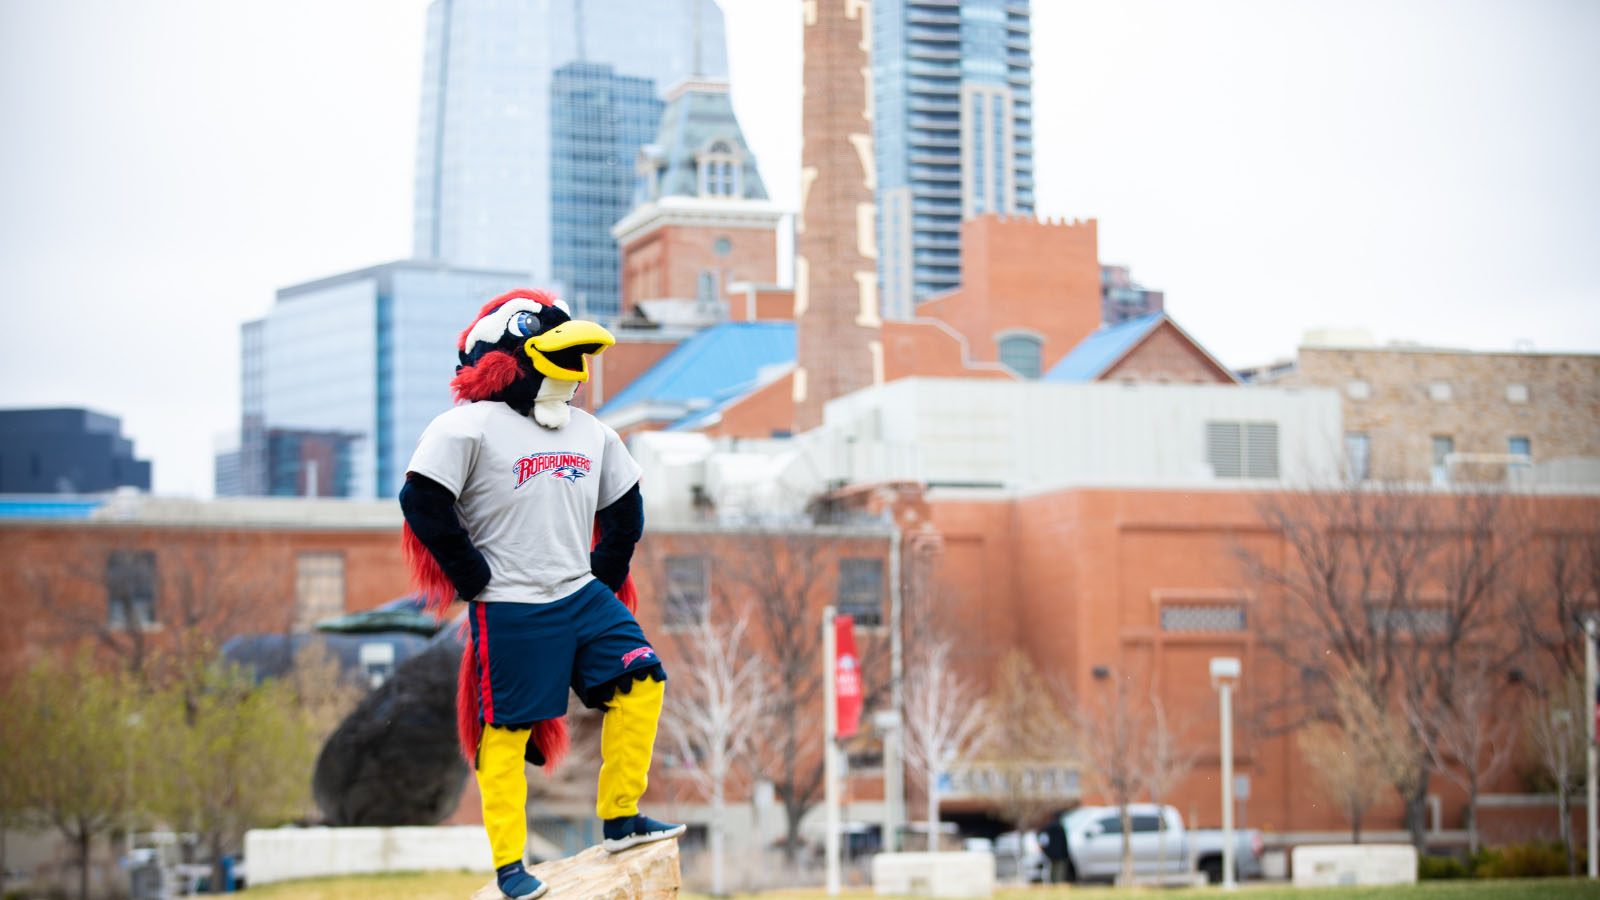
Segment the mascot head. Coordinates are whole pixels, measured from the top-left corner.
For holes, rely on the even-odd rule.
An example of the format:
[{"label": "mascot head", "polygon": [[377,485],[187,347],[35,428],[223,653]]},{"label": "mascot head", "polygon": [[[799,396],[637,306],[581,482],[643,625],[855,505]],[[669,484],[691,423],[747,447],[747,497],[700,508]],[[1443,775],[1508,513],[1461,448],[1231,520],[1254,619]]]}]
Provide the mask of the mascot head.
[{"label": "mascot head", "polygon": [[458,345],[460,364],[451,385],[457,401],[501,400],[546,428],[563,428],[570,416],[569,404],[579,384],[589,379],[589,356],[597,355],[616,342],[612,335],[598,324],[572,319],[566,303],[541,290],[517,289],[500,296],[486,304],[472,324],[461,335]]}]

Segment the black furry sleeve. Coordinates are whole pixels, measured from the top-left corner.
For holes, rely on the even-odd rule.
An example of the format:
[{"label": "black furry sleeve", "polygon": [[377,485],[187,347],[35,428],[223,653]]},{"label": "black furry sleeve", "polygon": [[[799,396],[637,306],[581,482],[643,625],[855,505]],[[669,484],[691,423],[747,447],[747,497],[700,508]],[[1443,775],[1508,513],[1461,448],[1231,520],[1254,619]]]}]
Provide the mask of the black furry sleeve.
[{"label": "black furry sleeve", "polygon": [[460,523],[454,509],[456,498],[449,490],[437,482],[419,474],[408,473],[406,482],[400,491],[399,500],[405,520],[420,542],[425,546],[454,586],[462,599],[470,600],[478,596],[490,582],[490,569],[483,555],[472,543],[466,530]]},{"label": "black furry sleeve", "polygon": [[628,575],[632,554],[643,533],[643,509],[640,489],[637,483],[619,499],[597,512],[596,519],[602,535],[591,553],[591,570],[594,576],[614,592],[619,592]]}]

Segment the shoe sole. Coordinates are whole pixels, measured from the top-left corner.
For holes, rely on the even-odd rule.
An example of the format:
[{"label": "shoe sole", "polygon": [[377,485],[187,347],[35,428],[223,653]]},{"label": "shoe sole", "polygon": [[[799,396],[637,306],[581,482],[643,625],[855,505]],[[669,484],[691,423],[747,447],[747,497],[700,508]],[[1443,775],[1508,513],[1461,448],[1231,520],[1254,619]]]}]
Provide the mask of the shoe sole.
[{"label": "shoe sole", "polygon": [[687,825],[680,824],[670,829],[663,831],[632,835],[619,839],[605,839],[602,843],[603,848],[610,853],[616,853],[646,843],[675,838],[684,833]]},{"label": "shoe sole", "polygon": [[540,887],[532,893],[520,895],[512,897],[502,891],[502,894],[512,900],[534,900],[545,895],[550,889],[549,883],[541,883]]}]

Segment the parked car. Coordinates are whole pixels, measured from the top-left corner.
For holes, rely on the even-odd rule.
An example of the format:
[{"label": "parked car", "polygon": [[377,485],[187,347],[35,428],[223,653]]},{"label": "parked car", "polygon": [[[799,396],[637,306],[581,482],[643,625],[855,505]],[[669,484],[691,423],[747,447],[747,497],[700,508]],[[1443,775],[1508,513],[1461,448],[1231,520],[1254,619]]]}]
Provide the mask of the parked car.
[{"label": "parked car", "polygon": [[[1220,830],[1186,830],[1178,811],[1171,806],[1158,807],[1153,804],[1134,804],[1129,807],[1132,828],[1130,838],[1135,877],[1169,877],[1193,871],[1203,872],[1212,884],[1223,880],[1223,836]],[[1075,880],[1115,880],[1121,872],[1122,821],[1120,808],[1113,806],[1080,807],[1065,814],[1062,820],[1067,839],[1070,879]],[[1238,879],[1261,877],[1262,840],[1258,830],[1235,829],[1235,872]]]}]

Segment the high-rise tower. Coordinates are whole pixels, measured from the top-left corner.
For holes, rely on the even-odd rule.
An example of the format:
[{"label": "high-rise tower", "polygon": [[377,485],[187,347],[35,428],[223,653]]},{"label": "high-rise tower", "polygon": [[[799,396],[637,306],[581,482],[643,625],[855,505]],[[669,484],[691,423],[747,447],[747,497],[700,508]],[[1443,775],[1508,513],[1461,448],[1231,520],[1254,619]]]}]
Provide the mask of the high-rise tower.
[{"label": "high-rise tower", "polygon": [[[714,0],[434,0],[429,8],[416,164],[413,256],[455,265],[524,271],[540,282],[552,278],[551,139],[551,90],[554,70],[577,60],[612,66],[615,75],[652,79],[658,88],[673,85],[697,73],[725,77],[727,69],[723,19]],[[621,166],[631,171],[632,158],[625,158]]]},{"label": "high-rise tower", "polygon": [[655,137],[664,106],[651,79],[617,75],[611,65],[574,61],[556,70],[552,79],[551,114],[551,172],[552,274],[579,317],[611,322],[620,311],[620,279],[619,249],[610,229],[632,209],[635,192],[635,161],[642,147]]},{"label": "high-rise tower", "polygon": [[879,216],[879,270],[884,317],[899,320],[914,316],[915,303],[960,284],[960,225],[962,220],[987,213],[1029,215],[1033,213],[1031,15],[1028,0],[874,0],[873,68]]}]

